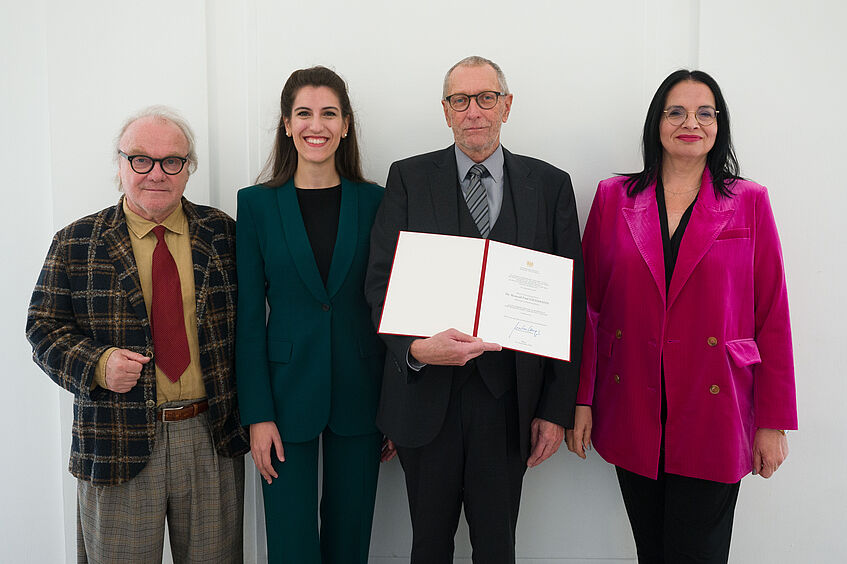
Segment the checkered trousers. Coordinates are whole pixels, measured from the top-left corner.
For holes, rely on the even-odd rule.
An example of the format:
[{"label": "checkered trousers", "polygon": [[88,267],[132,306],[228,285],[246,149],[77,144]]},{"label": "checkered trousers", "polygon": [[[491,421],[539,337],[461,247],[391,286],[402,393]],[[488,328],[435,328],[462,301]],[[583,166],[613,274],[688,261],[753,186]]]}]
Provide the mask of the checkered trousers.
[{"label": "checkered trousers", "polygon": [[175,563],[211,562],[218,563],[242,563],[242,546],[244,471],[244,456],[224,457],[216,452],[209,430],[207,412],[186,421],[156,424],[156,442],[147,465],[136,477],[118,486],[96,486],[78,479],[77,536],[78,563],[112,563],[117,562],[160,563],[162,559],[165,522],[167,518],[170,544]]}]

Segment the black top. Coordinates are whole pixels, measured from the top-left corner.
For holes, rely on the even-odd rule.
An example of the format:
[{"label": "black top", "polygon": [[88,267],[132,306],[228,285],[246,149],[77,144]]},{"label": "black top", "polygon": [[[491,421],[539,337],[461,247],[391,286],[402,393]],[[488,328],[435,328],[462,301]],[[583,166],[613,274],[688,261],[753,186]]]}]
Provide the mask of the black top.
[{"label": "black top", "polygon": [[296,189],[298,201],[305,228],[310,242],[319,272],[324,283],[326,285],[337,235],[341,201],[341,184],[333,187],[321,189]]},{"label": "black top", "polygon": [[673,237],[670,237],[667,211],[664,196],[663,182],[659,179],[656,186],[656,197],[662,233],[665,269],[666,293],[669,288],[671,279],[675,266],[684,232],[690,219],[694,205],[696,201],[696,197],[683,214],[681,218],[678,226],[674,233]]},{"label": "black top", "polygon": [[[684,232],[690,219],[694,205],[696,201],[696,197],[685,211],[682,216],[673,237],[670,236],[668,218],[665,200],[663,183],[659,177],[656,187],[656,197],[662,233],[663,250],[665,267],[666,293],[667,293],[678,256]],[[659,466],[660,470],[664,470],[664,429],[667,419],[667,402],[663,362],[662,363],[662,390],[661,421],[663,427]]]}]

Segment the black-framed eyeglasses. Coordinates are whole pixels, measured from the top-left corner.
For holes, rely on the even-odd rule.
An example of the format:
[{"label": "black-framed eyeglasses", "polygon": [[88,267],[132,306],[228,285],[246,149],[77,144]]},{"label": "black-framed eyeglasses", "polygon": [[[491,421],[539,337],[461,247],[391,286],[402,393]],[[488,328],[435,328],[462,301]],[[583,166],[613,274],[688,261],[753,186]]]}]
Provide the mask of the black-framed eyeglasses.
[{"label": "black-framed eyeglasses", "polygon": [[467,110],[469,107],[471,99],[475,99],[478,106],[482,109],[491,109],[497,105],[499,97],[507,95],[505,93],[494,91],[484,91],[477,94],[471,95],[460,93],[453,94],[444,98],[453,110],[460,112]]},{"label": "black-framed eyeglasses", "polygon": [[139,174],[146,174],[151,172],[157,162],[160,164],[161,169],[165,174],[172,175],[180,174],[188,158],[172,156],[156,159],[146,155],[128,155],[119,149],[118,154],[122,157],[128,160],[133,171]]},{"label": "black-framed eyeglasses", "polygon": [[694,114],[696,121],[702,126],[707,126],[714,123],[719,111],[710,106],[702,106],[694,111],[687,111],[683,106],[669,106],[664,112],[666,118],[669,123],[675,126],[682,125],[686,120],[690,114]]}]

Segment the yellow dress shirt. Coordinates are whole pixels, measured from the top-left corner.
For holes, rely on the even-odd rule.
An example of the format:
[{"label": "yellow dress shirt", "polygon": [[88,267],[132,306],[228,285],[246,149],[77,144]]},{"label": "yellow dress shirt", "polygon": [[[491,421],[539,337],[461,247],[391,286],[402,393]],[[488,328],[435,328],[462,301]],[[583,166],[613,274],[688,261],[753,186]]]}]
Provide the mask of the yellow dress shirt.
[{"label": "yellow dress shirt", "polygon": [[[161,223],[166,228],[165,241],[177,265],[180,281],[186,330],[191,360],[186,370],[176,382],[172,382],[157,366],[156,370],[157,405],[170,401],[200,399],[207,397],[199,361],[199,344],[196,320],[196,307],[193,263],[187,219],[181,205]],[[152,294],[152,257],[157,241],[152,229],[158,224],[147,220],[136,214],[129,209],[124,198],[123,207],[129,231],[131,244],[137,267],[146,309],[149,320]],[[105,388],[105,367],[109,357],[116,348],[109,348],[99,359],[95,372],[95,384]]]}]

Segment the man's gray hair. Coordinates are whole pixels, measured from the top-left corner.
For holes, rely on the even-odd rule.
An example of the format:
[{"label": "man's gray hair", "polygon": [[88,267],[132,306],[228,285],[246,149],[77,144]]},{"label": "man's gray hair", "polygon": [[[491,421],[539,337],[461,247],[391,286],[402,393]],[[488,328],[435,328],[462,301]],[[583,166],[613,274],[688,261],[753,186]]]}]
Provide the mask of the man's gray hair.
[{"label": "man's gray hair", "polygon": [[457,67],[464,66],[483,66],[487,65],[495,70],[499,85],[500,91],[505,94],[510,94],[506,80],[505,75],[499,65],[488,59],[480,56],[470,56],[461,60],[452,66],[447,72],[444,79],[443,86],[442,99],[446,98],[449,93],[449,83],[451,74]]},{"label": "man's gray hair", "polygon": [[[171,122],[180,129],[188,143],[188,154],[184,157],[188,160],[186,164],[189,175],[196,171],[198,163],[194,133],[187,121],[175,110],[167,106],[161,105],[153,105],[139,111],[126,119],[114,141],[114,154],[113,158],[119,170],[121,158],[117,151],[121,150],[120,143],[122,138],[129,126],[141,119],[152,118]],[[122,189],[119,172],[116,176],[119,189]]]}]

